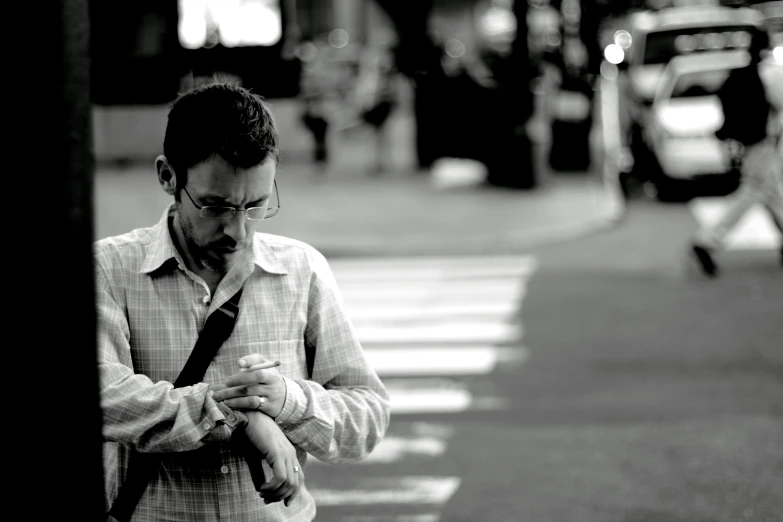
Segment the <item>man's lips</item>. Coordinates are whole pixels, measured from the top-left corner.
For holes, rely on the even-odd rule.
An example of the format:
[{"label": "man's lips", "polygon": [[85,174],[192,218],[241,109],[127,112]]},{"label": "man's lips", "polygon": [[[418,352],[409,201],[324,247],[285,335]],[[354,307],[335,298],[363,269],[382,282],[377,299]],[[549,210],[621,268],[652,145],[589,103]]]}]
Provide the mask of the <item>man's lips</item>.
[{"label": "man's lips", "polygon": [[224,254],[229,254],[238,252],[246,248],[242,245],[237,245],[233,246],[221,246],[213,248],[212,250],[219,253]]}]

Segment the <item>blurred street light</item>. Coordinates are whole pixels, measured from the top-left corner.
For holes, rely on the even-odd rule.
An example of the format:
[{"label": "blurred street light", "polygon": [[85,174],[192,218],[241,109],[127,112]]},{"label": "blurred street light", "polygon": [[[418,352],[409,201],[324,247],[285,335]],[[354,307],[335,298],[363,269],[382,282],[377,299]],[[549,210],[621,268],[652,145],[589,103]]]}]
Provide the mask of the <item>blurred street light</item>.
[{"label": "blurred street light", "polygon": [[445,51],[447,55],[453,58],[458,58],[462,57],[465,53],[465,47],[463,43],[459,40],[454,38],[448,40],[445,44]]},{"label": "blurred street light", "polygon": [[623,49],[627,49],[631,47],[632,41],[632,37],[628,31],[623,30],[619,30],[615,32],[613,40],[615,44],[619,46]]},{"label": "blurred street light", "polygon": [[610,44],[605,48],[604,55],[608,62],[615,65],[620,64],[623,60],[625,54],[623,50],[619,45],[615,44]]},{"label": "blurred street light", "polygon": [[328,40],[331,45],[336,48],[343,48],[348,44],[349,40],[349,35],[344,29],[338,28],[333,30],[329,33]]}]

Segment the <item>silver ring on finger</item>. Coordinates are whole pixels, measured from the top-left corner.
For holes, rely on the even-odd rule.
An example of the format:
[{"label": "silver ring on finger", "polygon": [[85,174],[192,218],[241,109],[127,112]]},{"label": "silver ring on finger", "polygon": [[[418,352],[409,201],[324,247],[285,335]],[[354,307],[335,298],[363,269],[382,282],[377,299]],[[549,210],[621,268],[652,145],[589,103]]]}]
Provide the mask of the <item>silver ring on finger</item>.
[{"label": "silver ring on finger", "polygon": [[265,398],[267,397],[259,396],[259,404],[256,409],[258,409],[260,410],[264,405],[267,399]]},{"label": "silver ring on finger", "polygon": [[296,472],[300,472],[300,468],[298,466],[294,466],[293,469]]}]

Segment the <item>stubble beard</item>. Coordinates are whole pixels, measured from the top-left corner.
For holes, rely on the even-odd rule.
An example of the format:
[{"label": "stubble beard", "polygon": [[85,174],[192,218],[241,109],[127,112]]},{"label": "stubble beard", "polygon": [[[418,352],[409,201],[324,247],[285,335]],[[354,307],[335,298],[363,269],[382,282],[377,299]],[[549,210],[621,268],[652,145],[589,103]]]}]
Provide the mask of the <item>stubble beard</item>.
[{"label": "stubble beard", "polygon": [[195,227],[192,221],[180,211],[179,216],[180,227],[186,243],[186,247],[198,265],[203,268],[210,271],[221,274],[226,274],[231,266],[231,258],[227,258],[214,254],[215,246],[210,244],[204,245],[200,244],[196,238],[194,231]]}]

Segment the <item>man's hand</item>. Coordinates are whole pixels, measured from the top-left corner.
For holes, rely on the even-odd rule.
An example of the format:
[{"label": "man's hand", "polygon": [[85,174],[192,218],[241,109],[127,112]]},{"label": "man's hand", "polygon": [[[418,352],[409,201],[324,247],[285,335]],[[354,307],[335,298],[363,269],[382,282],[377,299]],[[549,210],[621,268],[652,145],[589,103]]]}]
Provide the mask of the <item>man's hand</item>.
[{"label": "man's hand", "polygon": [[269,464],[274,474],[273,478],[261,486],[258,490],[266,505],[283,500],[285,506],[289,506],[298,493],[300,487],[304,480],[304,475],[297,457],[295,448],[274,421],[268,416],[258,412],[247,411],[248,423],[244,431],[249,442]]},{"label": "man's hand", "polygon": [[251,371],[242,371],[256,364],[267,362],[266,358],[258,353],[243,357],[240,361],[240,371],[227,379],[223,386],[210,386],[210,390],[214,392],[212,396],[215,401],[223,401],[231,409],[252,410],[258,410],[273,418],[278,416],[281,412],[286,398],[286,386],[281,374],[274,368]]}]

